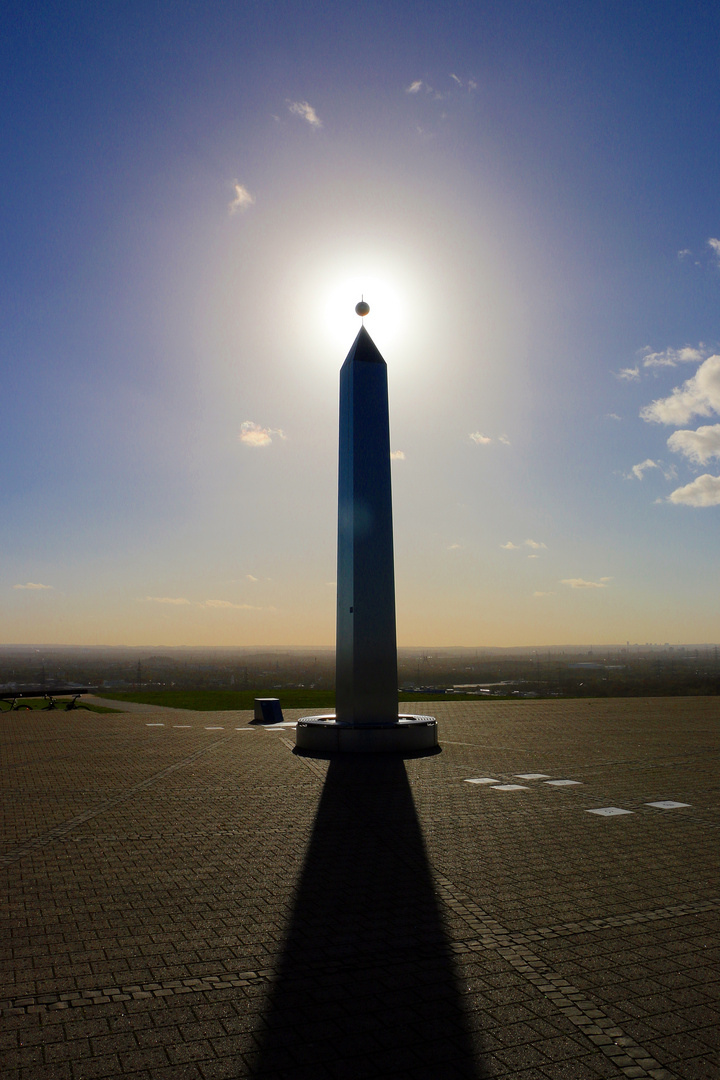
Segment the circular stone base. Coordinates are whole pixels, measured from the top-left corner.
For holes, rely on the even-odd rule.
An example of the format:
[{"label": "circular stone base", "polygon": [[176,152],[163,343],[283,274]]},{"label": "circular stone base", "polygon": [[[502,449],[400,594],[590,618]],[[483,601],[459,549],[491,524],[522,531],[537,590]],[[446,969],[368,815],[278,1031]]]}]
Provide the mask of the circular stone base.
[{"label": "circular stone base", "polygon": [[296,749],[320,754],[335,753],[379,752],[414,753],[433,750],[438,746],[436,718],[417,715],[401,715],[396,723],[348,723],[338,722],[334,715],[306,717],[298,720],[296,728]]}]

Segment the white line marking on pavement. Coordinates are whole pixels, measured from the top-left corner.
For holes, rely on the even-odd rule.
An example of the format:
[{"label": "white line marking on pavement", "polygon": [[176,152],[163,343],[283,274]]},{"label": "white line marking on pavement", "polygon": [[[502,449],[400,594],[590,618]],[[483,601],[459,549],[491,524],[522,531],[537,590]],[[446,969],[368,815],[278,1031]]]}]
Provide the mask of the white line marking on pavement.
[{"label": "white line marking on pavement", "polygon": [[665,809],[671,809],[692,806],[689,804],[669,800],[660,801],[647,803],[644,805]]},{"label": "white line marking on pavement", "polygon": [[574,780],[563,779],[558,780],[552,780],[546,781],[546,784],[553,786],[565,786],[578,785],[582,783]]},{"label": "white line marking on pavement", "polygon": [[609,817],[634,813],[628,810],[610,806],[612,807],[607,807],[594,809],[590,809],[585,811],[591,813],[601,816]]},{"label": "white line marking on pavement", "polygon": [[496,785],[500,783],[500,781],[496,779],[487,777],[476,778],[466,779],[465,782],[468,783],[482,785]]},{"label": "white line marking on pavement", "polygon": [[509,784],[497,784],[492,787],[492,790],[511,791],[524,790],[528,790],[528,787],[525,785]]},{"label": "white line marking on pavement", "polygon": [[543,780],[547,779],[549,774],[531,773],[526,774],[514,774],[517,778],[528,780]]}]

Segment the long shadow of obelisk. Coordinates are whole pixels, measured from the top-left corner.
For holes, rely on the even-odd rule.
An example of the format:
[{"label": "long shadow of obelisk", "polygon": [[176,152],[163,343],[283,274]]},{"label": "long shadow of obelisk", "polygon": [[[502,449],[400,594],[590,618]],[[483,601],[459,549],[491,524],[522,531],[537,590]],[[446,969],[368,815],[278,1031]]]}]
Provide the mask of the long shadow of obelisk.
[{"label": "long shadow of obelisk", "polygon": [[331,760],[305,862],[300,876],[279,973],[268,1004],[252,1076],[308,1077],[329,1074],[350,1078],[384,1076],[439,1080],[458,1077],[477,1078],[482,1074],[476,1066],[413,799],[402,759],[393,755],[363,755]]}]

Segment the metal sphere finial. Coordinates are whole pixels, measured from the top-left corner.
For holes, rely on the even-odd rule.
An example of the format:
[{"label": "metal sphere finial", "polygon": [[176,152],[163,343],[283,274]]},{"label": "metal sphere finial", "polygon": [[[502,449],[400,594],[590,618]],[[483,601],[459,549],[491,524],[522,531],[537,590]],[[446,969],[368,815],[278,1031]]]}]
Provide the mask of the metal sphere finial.
[{"label": "metal sphere finial", "polygon": [[366,316],[369,312],[370,308],[369,304],[363,299],[356,305],[355,310],[358,315],[362,317]]}]

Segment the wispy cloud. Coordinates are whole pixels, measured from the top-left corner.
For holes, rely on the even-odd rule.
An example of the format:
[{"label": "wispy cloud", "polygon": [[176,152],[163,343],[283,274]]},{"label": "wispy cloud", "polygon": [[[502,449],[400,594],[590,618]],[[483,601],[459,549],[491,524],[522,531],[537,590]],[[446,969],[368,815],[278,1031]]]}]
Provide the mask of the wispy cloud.
[{"label": "wispy cloud", "polygon": [[162,597],[146,596],[142,602],[147,602],[178,606],[183,605],[189,605],[192,603],[189,599],[182,597]]},{"label": "wispy cloud", "polygon": [[717,259],[720,264],[720,239],[714,238],[709,238],[707,242],[710,248]]},{"label": "wispy cloud", "polygon": [[695,430],[679,430],[671,434],[667,441],[668,448],[682,454],[690,460],[703,465],[713,458],[720,458],[720,424],[702,426]]},{"label": "wispy cloud", "polygon": [[536,591],[532,594],[534,598],[542,598],[554,595],[554,593],[550,591]]},{"label": "wispy cloud", "polygon": [[[469,438],[477,445],[488,445],[495,441],[492,437],[485,434],[479,431],[469,433]],[[496,441],[505,446],[510,446],[511,444],[509,439],[504,433],[496,437]]]},{"label": "wispy cloud", "polygon": [[650,469],[655,469],[659,468],[658,463],[649,458],[644,461],[633,466],[631,470],[631,474],[627,474],[629,479],[631,475],[640,480],[644,478],[644,473]]},{"label": "wispy cloud", "polygon": [[608,587],[607,583],[613,579],[610,577],[602,577],[596,582],[590,581],[580,578],[561,579],[560,583],[569,586],[573,589],[600,589]]},{"label": "wispy cloud", "polygon": [[[519,550],[523,547],[528,547],[534,551],[543,550],[547,550],[547,545],[543,542],[539,542],[533,539],[527,539],[520,544],[516,544],[510,540],[506,543],[500,545],[501,548],[507,550]],[[538,557],[536,556],[528,556],[531,557]]]},{"label": "wispy cloud", "polygon": [[23,590],[52,590],[55,586],[32,582],[28,582],[23,584],[17,584],[13,586],[14,589]]},{"label": "wispy cloud", "polygon": [[401,449],[396,451],[392,451],[390,455],[391,460],[396,460],[403,461],[407,458],[405,454]]},{"label": "wispy cloud", "polygon": [[686,505],[696,507],[704,507],[720,505],[720,476],[713,476],[709,474],[703,474],[688,484],[673,491],[668,497],[668,501],[680,505]]},{"label": "wispy cloud", "polygon": [[251,574],[246,574],[246,579],[252,582],[256,582],[260,579]]},{"label": "wispy cloud", "polygon": [[414,80],[406,89],[406,93],[411,94],[416,94],[423,88],[424,84],[422,80]]},{"label": "wispy cloud", "polygon": [[639,366],[632,368],[624,368],[616,373],[616,377],[621,380],[628,381],[639,381],[640,377],[640,371]]},{"label": "wispy cloud", "polygon": [[248,190],[245,186],[236,181],[233,186],[234,188],[234,198],[229,204],[229,213],[235,214],[246,210],[255,203],[255,198]]},{"label": "wispy cloud", "polygon": [[720,355],[713,355],[706,359],[700,366],[694,376],[684,382],[681,387],[676,387],[668,397],[656,400],[641,409],[640,415],[643,420],[671,425],[679,425],[687,423],[693,416],[709,416],[713,413],[720,413]]},{"label": "wispy cloud", "polygon": [[239,440],[246,445],[254,447],[263,447],[272,444],[272,438],[275,434],[281,439],[286,439],[286,436],[281,429],[274,429],[267,427],[263,427],[251,421],[244,421],[241,425],[239,436]]},{"label": "wispy cloud", "polygon": [[255,604],[233,604],[232,600],[204,600],[200,607],[217,608],[231,608],[237,611],[267,611],[271,609],[263,608],[259,607]]},{"label": "wispy cloud", "polygon": [[287,103],[289,112],[302,118],[311,126],[317,129],[322,127],[322,123],[313,107],[306,101],[291,101],[289,99]]},{"label": "wispy cloud", "polygon": [[448,551],[449,550],[455,550],[460,549],[462,545],[459,543],[453,543],[447,546]]},{"label": "wispy cloud", "polygon": [[679,349],[668,348],[659,352],[654,352],[648,347],[642,351],[643,355],[642,366],[649,369],[655,368],[674,367],[683,363],[699,363],[706,358],[708,351],[701,345],[697,347],[689,345]]},{"label": "wispy cloud", "polygon": [[622,420],[621,416],[615,413],[608,413],[607,415],[606,413],[606,418],[619,422]]}]

